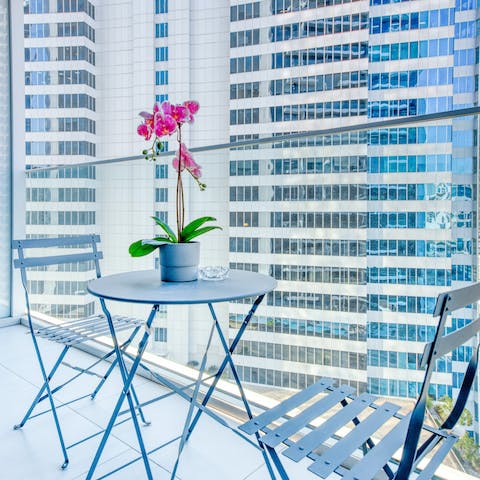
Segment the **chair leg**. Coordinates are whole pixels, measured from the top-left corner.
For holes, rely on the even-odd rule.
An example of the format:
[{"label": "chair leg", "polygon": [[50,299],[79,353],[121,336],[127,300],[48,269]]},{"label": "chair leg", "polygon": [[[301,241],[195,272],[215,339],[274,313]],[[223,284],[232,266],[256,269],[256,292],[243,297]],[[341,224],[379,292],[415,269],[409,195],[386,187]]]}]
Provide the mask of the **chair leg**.
[{"label": "chair leg", "polygon": [[[117,363],[117,359],[114,359],[102,378],[90,396],[92,400],[94,399],[101,389],[111,373],[114,369]],[[114,353],[114,349],[109,353],[108,357],[109,356]]]},{"label": "chair leg", "polygon": [[113,411],[100,443],[85,480],[91,480],[95,471],[109,436],[117,418],[124,400],[127,399],[131,415],[144,464],[145,470],[148,480],[153,480],[153,477],[141,431],[136,414],[135,408],[131,396],[131,385],[147,345],[150,332],[150,328],[154,318],[158,310],[158,305],[154,305],[148,318],[145,324],[145,331],[141,340],[137,348],[137,354],[130,370],[127,372],[122,352],[119,347],[116,334],[110,313],[106,307],[104,299],[100,298],[100,303],[107,319],[114,346],[119,368],[124,386],[116,405]]},{"label": "chair leg", "polygon": [[39,391],[20,423],[16,424],[13,428],[17,430],[23,427],[26,423],[30,417],[37,404],[49,397],[48,394],[42,396],[47,387],[47,383],[51,381],[56,371],[60,365],[68,350],[70,346],[65,346],[52,369],[51,370]]},{"label": "chair leg", "polygon": [[131,388],[130,386],[133,399],[135,403],[135,407],[137,411],[138,410],[141,420],[145,427],[151,425],[151,421],[147,420],[143,412],[143,410],[139,401],[134,387],[132,382]]},{"label": "chair leg", "polygon": [[[117,364],[119,360],[115,358],[105,374],[91,395],[92,401],[96,396],[102,387]],[[146,426],[150,425],[151,421],[147,420],[144,414],[137,396],[135,389],[134,390],[133,384],[131,388],[133,399],[136,405],[136,410],[138,410],[142,423]],[[128,339],[119,347],[122,354],[126,354],[126,350],[133,340],[140,329],[138,325],[133,331]],[[116,352],[112,349],[108,356]]]},{"label": "chair leg", "polygon": [[[65,469],[69,465],[69,460],[58,416],[55,404],[49,384],[49,377],[46,372],[44,364],[41,356],[39,347],[34,332],[31,331],[32,338],[42,375],[44,380],[44,384],[42,388],[46,389],[51,408],[52,414],[55,424],[64,460],[63,464],[61,465],[61,469]],[[56,370],[69,347],[65,346],[56,363],[53,370]]]},{"label": "chair leg", "polygon": [[[267,460],[266,451],[269,454],[280,476],[281,480],[289,480],[289,477],[282,464],[279,458],[277,452],[273,448],[266,445],[262,444],[264,448],[264,455]],[[273,469],[272,469],[269,461],[266,461],[266,465],[273,480],[277,479],[276,478],[273,473]]]},{"label": "chair leg", "polygon": [[[110,375],[117,364],[119,360],[115,359],[107,370],[97,386],[93,392],[89,397],[93,400],[97,395],[97,394],[103,386],[107,379]],[[146,419],[139,401],[137,394],[132,384],[131,390],[132,390],[133,399],[136,405],[136,409],[140,415],[140,418],[145,426],[151,425],[151,421]],[[113,349],[112,352],[116,352]]]},{"label": "chair leg", "polygon": [[[115,358],[112,363],[91,395],[91,399],[93,400],[101,389],[111,373],[114,369],[116,365],[118,360]],[[141,327],[137,326],[133,331],[130,336],[120,347],[120,349],[122,352],[126,350],[133,340]],[[115,353],[114,348],[106,356],[101,359],[105,359]]]},{"label": "chair leg", "polygon": [[[92,394],[90,396],[92,400],[94,399],[106,381],[118,362],[115,358],[112,363]],[[131,388],[133,399],[136,405],[136,410],[138,410],[142,423],[146,426],[150,425],[151,421],[147,420],[145,416],[137,395],[133,386],[133,384]],[[112,349],[112,354],[114,351]]]}]

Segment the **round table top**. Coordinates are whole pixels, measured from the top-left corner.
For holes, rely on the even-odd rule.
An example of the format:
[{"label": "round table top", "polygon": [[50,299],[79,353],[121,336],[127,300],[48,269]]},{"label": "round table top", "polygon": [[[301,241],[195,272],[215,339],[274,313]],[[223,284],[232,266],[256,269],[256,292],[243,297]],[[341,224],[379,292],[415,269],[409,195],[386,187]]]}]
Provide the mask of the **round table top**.
[{"label": "round table top", "polygon": [[155,270],[122,273],[106,276],[90,281],[87,286],[88,292],[95,296],[112,300],[136,303],[155,304],[190,304],[223,302],[248,297],[255,297],[270,292],[276,287],[277,283],[272,277],[254,272],[231,270],[227,278],[219,281],[198,280],[190,282],[161,282],[160,277],[160,272]]}]

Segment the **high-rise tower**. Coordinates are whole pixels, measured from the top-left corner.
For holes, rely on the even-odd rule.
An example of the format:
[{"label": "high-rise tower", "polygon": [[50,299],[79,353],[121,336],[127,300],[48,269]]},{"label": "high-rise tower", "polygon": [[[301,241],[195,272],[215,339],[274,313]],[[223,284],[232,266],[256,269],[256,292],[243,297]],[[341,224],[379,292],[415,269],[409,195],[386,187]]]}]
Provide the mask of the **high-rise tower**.
[{"label": "high-rise tower", "polygon": [[[96,155],[95,32],[95,9],[93,3],[87,0],[26,0],[24,5],[25,21],[25,54],[26,160],[27,168],[42,165],[72,164],[72,168],[41,172],[29,176],[27,182],[27,236],[54,236],[73,233],[90,233],[96,229],[96,211],[95,166],[74,166],[78,163],[94,160]],[[94,310],[94,301],[86,299],[86,282],[92,275],[93,265],[84,265],[83,281],[70,281],[68,272],[40,272],[38,279],[31,282],[31,292],[40,296],[34,298],[32,306],[40,312],[66,318],[91,314]]]}]

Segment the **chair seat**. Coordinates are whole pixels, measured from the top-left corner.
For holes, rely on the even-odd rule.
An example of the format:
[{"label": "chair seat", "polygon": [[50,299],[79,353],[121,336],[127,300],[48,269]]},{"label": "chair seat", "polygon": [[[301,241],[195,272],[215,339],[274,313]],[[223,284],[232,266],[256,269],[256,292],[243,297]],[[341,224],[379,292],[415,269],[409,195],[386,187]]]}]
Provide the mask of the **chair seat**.
[{"label": "chair seat", "polygon": [[[282,443],[288,447],[282,451],[283,455],[297,462],[307,457],[312,461],[308,469],[321,478],[326,478],[334,472],[346,479],[355,480],[371,480],[387,463],[394,472],[397,464],[390,461],[392,456],[404,443],[411,415],[404,416],[399,414],[400,406],[390,402],[379,403],[378,398],[373,395],[365,393],[355,398],[352,388],[348,386],[332,387],[333,380],[324,378],[238,428],[249,434],[257,432],[261,433],[260,442],[273,449]],[[431,437],[430,447],[441,442],[441,446],[427,459],[428,465],[423,465],[418,479],[430,478],[458,438],[440,429],[424,426],[425,437]]]},{"label": "chair seat", "polygon": [[[71,346],[83,343],[103,335],[109,335],[109,328],[107,320],[104,315],[95,315],[89,317],[67,321],[60,324],[35,329],[35,334],[40,337],[62,344]],[[142,320],[131,317],[123,316],[112,316],[113,323],[116,332],[130,329],[143,324]]]}]

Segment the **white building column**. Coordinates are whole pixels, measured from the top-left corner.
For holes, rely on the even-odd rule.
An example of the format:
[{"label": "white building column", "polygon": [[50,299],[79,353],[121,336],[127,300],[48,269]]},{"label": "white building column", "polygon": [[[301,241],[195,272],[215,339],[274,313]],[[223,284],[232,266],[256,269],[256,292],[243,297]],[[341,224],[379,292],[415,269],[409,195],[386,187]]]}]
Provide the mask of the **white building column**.
[{"label": "white building column", "polygon": [[[0,296],[0,318],[17,316],[24,311],[23,296],[20,291],[20,280],[16,272],[11,271],[11,239],[25,236],[25,191],[24,170],[25,166],[24,155],[25,148],[24,139],[24,124],[23,61],[23,2],[0,0],[0,159]],[[0,324],[7,323],[3,320]]]}]

